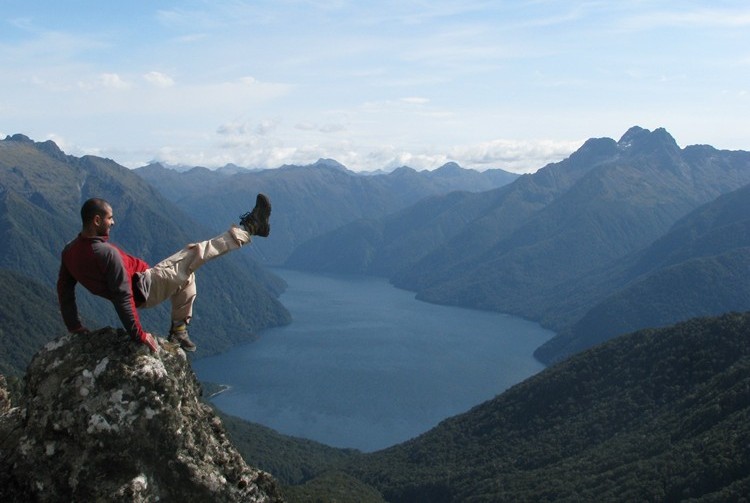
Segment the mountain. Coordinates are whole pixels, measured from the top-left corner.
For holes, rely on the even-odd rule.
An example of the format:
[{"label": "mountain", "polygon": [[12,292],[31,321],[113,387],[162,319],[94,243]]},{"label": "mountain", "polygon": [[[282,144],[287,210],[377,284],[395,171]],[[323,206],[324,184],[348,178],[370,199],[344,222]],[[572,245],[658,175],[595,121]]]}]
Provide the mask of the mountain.
[{"label": "mountain", "polygon": [[550,200],[516,226],[505,230],[499,221],[516,215],[497,215],[497,206],[488,214],[468,225],[463,232],[394,280],[397,285],[411,289],[416,287],[421,298],[438,302],[459,303],[468,300],[470,306],[491,309],[504,308],[535,319],[543,319],[545,310],[562,299],[557,294],[561,286],[648,244],[665,232],[675,220],[697,206],[723,193],[750,182],[750,154],[738,155],[727,152],[717,163],[708,156],[689,164],[670,136],[663,129],[651,133],[632,129],[617,143],[605,140],[584,146],[569,161],[546,167],[550,174],[531,175],[528,188],[517,181],[499,206],[515,209],[520,205],[509,200],[511,195],[528,201],[549,185],[544,178],[555,178]]},{"label": "mountain", "polygon": [[[586,280],[587,287],[602,291],[614,291],[599,302],[569,329],[559,334],[539,348],[535,354],[543,361],[559,359],[620,334],[642,328],[664,326],[690,317],[716,315],[729,311],[740,311],[750,309],[750,185],[746,185],[700,207],[681,219],[663,236],[643,250]],[[605,285],[597,285],[596,281],[604,281]]]},{"label": "mountain", "polygon": [[0,268],[0,375],[21,376],[29,363],[32,355],[47,342],[49,333],[58,333],[65,330],[60,315],[56,296],[49,287],[13,271]]},{"label": "mountain", "polygon": [[[0,268],[19,274],[41,285],[40,297],[57,299],[53,292],[59,268],[59,254],[66,242],[74,238],[80,230],[80,205],[91,196],[103,197],[112,203],[116,221],[111,239],[130,253],[143,257],[152,265],[192,242],[210,237],[213,232],[195,223],[182,211],[128,169],[110,160],[92,156],[77,157],[65,155],[52,141],[37,143],[22,135],[16,135],[0,141]],[[285,286],[280,279],[264,270],[243,251],[209,264],[199,274],[199,294],[192,330],[203,354],[222,350],[237,342],[248,339],[263,328],[290,322],[289,314],[276,298]],[[92,326],[118,323],[111,305],[78,287],[78,299],[82,315]],[[169,328],[168,306],[164,305],[154,309],[141,311],[143,323],[149,330],[162,334]],[[26,347],[24,351],[27,363],[31,355]],[[15,343],[17,334],[9,334],[8,338]],[[240,209],[248,210],[247,201]]]},{"label": "mountain", "polygon": [[[650,131],[634,126],[617,141],[607,138],[591,139],[564,161],[554,163],[501,188],[475,194],[465,193],[431,197],[385,217],[359,220],[298,246],[285,265],[306,270],[376,274],[388,277],[397,286],[414,291],[421,300],[506,312],[535,320],[559,332],[568,329],[597,304],[623,286],[603,276],[594,284],[588,278],[617,270],[614,265],[649,246],[670,230],[675,222],[699,206],[750,183],[750,152],[719,151],[709,146],[692,146],[681,149],[664,129]],[[702,314],[683,310],[684,315]]]},{"label": "mountain", "polygon": [[381,503],[386,502],[374,487],[340,471],[340,467],[364,456],[360,451],[349,449],[338,449],[306,439],[285,436],[269,428],[217,412],[225,426],[229,437],[248,463],[272,474],[281,485],[284,494],[289,502],[334,502]]},{"label": "mountain", "polygon": [[86,335],[77,334],[65,335],[50,342],[35,355],[25,377],[25,390],[18,404],[0,401],[0,433],[3,454],[0,458],[0,499],[5,502],[52,501],[99,501],[268,502],[283,501],[278,485],[271,475],[247,465],[229,440],[221,421],[201,399],[201,389],[183,350],[161,339],[161,351],[153,356],[146,347],[132,342],[124,331],[106,328]]},{"label": "mountain", "polygon": [[226,221],[238,218],[236,209],[248,205],[247,193],[266,192],[271,198],[274,210],[273,231],[275,239],[257,243],[263,262],[274,265],[282,264],[294,249],[303,242],[360,218],[376,218],[406,207],[427,196],[446,193],[455,190],[482,191],[512,182],[518,175],[499,170],[476,171],[461,168],[453,162],[431,172],[419,172],[407,167],[399,168],[388,174],[374,175],[360,175],[348,170],[338,162],[328,159],[322,159],[313,164],[305,166],[286,165],[277,169],[231,174],[198,168],[182,173],[167,169],[159,165],[151,165],[133,170],[199,222],[215,230],[221,229]]},{"label": "mountain", "polygon": [[518,501],[739,501],[750,492],[750,338],[750,313],[693,320],[659,330],[647,330],[620,337],[548,369],[462,415],[448,419],[420,437],[379,452],[363,456],[343,469],[346,473],[377,488],[389,502]]},{"label": "mountain", "polygon": [[[374,240],[379,248],[373,250],[375,262],[382,262],[381,269],[391,276],[400,271],[408,271],[422,262],[411,259],[410,249],[420,249],[420,258],[446,247],[460,236],[460,246],[468,251],[468,255],[460,253],[456,260],[472,261],[492,246],[495,241],[517,229],[521,224],[546,206],[595,165],[608,159],[613,153],[611,140],[592,139],[588,141],[575,153],[560,163],[558,168],[550,167],[544,168],[533,175],[523,175],[514,182],[497,189],[476,194],[451,194],[429,198],[378,220],[385,229],[384,240]],[[320,269],[318,261],[337,257],[337,249],[346,252],[349,244],[337,232],[318,238],[316,242],[327,240],[332,244],[320,253],[308,253],[307,243],[299,248],[287,264],[301,268]],[[356,221],[347,230],[355,230],[358,225],[371,225],[365,221]],[[428,281],[437,272],[433,270],[423,281]],[[392,259],[380,259],[381,252]]]}]

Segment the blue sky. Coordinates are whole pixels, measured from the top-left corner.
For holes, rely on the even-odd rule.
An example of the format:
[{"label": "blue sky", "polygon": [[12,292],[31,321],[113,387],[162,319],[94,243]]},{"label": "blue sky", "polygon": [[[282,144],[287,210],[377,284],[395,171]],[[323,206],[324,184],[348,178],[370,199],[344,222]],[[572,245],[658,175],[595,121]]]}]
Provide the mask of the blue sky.
[{"label": "blue sky", "polygon": [[425,1],[276,0],[272,1],[32,1],[0,0],[0,135],[23,133],[38,141],[52,139],[71,155],[93,154],[110,158],[131,168],[153,161],[213,167],[231,163],[249,167],[275,167],[285,164],[308,164],[322,157],[335,159],[353,170],[389,169],[403,165],[430,170],[450,160],[474,169],[501,168],[525,173],[566,157],[589,137],[620,137],[630,126],[665,127],[681,146],[705,142],[721,149],[750,150],[750,3],[743,1]]}]

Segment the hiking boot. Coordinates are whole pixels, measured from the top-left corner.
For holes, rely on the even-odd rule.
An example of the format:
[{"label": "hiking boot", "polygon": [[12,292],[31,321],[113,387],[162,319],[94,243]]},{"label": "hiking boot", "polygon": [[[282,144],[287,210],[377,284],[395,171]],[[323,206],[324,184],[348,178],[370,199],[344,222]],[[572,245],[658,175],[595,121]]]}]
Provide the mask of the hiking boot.
[{"label": "hiking boot", "polygon": [[187,325],[183,324],[177,326],[173,326],[170,330],[168,340],[171,342],[179,344],[181,348],[185,351],[192,352],[196,351],[196,346],[189,337],[187,329]]},{"label": "hiking boot", "polygon": [[240,223],[246,231],[253,235],[264,237],[268,236],[270,232],[270,228],[269,219],[271,211],[271,204],[269,198],[263,194],[258,194],[256,200],[256,204],[252,211],[241,215],[240,219]]}]

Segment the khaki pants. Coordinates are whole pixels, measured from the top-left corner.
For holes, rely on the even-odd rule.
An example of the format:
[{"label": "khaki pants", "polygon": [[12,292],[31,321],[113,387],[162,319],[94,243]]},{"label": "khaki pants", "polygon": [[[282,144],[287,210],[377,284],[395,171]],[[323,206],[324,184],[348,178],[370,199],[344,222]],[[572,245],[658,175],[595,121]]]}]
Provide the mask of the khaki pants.
[{"label": "khaki pants", "polygon": [[144,272],[146,281],[150,282],[148,297],[141,306],[147,308],[153,307],[169,298],[172,304],[171,315],[172,322],[189,322],[192,317],[193,304],[197,293],[195,281],[195,271],[208,261],[241,247],[250,242],[251,236],[247,231],[237,226],[232,226],[229,230],[222,234],[209,240],[191,244],[169,257]]}]

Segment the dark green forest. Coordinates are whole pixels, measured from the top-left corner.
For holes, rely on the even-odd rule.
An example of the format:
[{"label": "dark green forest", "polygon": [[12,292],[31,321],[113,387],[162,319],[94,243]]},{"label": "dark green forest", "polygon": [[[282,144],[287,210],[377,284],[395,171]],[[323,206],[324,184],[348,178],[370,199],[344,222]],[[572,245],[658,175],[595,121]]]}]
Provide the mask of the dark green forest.
[{"label": "dark green forest", "polygon": [[53,295],[51,290],[38,283],[12,271],[0,268],[0,374],[13,378],[18,378],[22,376],[30,360],[30,356],[34,354],[48,341],[51,333],[61,333],[64,329],[57,305],[57,298]]}]

